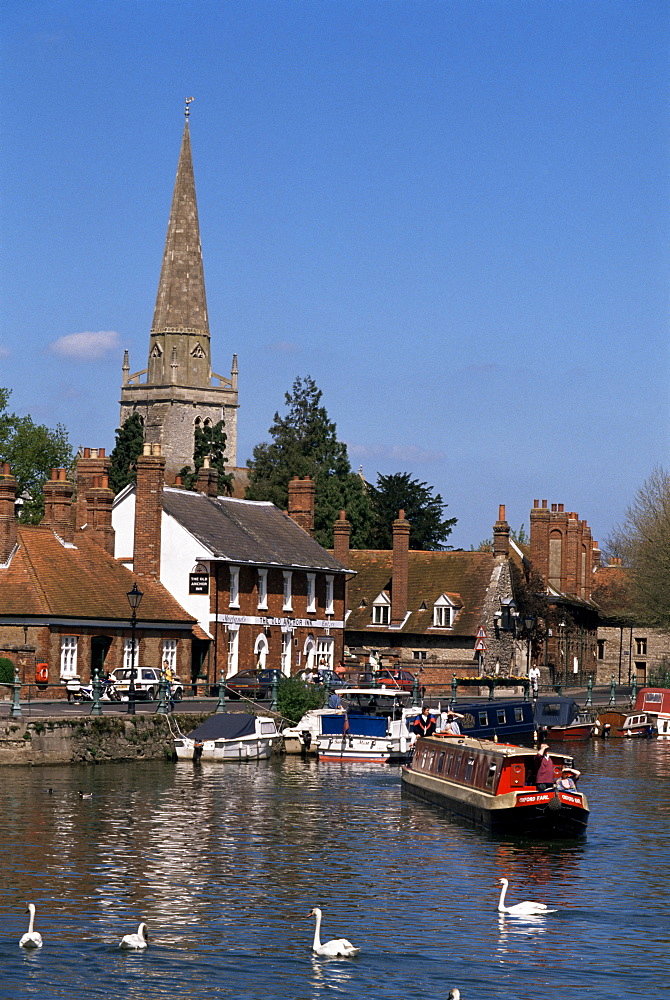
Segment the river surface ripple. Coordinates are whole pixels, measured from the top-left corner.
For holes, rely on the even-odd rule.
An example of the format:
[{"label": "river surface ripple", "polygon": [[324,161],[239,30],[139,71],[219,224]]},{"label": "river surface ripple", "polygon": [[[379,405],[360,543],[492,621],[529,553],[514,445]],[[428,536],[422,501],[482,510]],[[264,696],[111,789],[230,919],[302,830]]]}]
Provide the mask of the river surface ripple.
[{"label": "river surface ripple", "polygon": [[[547,843],[494,838],[449,819],[438,809],[401,795],[399,770],[376,766],[324,764],[292,758],[245,765],[138,764],[5,769],[0,798],[1,875],[0,880],[0,996],[11,1000],[68,998],[292,1000],[392,1000],[443,996],[458,985],[465,1000],[606,1000],[626,996],[658,1000],[670,996],[670,740],[596,742],[574,749],[592,812],[588,835],[580,841]],[[323,960],[311,956],[313,921],[306,914],[316,904],[324,910],[323,938],[346,936],[362,949],[355,960]],[[558,910],[543,919],[521,920],[497,915],[498,878],[510,877],[509,903],[532,898]],[[45,947],[32,954],[19,948],[26,901],[34,901]],[[142,920],[150,926],[150,944],[146,953],[121,953],[117,942]]]}]

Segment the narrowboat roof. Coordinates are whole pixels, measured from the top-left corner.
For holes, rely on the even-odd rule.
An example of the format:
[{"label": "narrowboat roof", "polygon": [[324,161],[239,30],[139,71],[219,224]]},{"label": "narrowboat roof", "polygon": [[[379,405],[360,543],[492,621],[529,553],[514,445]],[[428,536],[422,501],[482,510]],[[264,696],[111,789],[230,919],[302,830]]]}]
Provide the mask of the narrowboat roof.
[{"label": "narrowboat roof", "polygon": [[[505,758],[526,757],[534,757],[538,751],[534,748],[525,747],[466,736],[449,736],[448,734],[436,733],[430,736],[420,738],[421,744],[434,744],[436,748],[442,749],[446,746],[460,748],[478,753],[490,755],[494,754]],[[550,756],[559,760],[568,759],[572,762],[573,756],[570,754],[565,754],[549,749]]]}]

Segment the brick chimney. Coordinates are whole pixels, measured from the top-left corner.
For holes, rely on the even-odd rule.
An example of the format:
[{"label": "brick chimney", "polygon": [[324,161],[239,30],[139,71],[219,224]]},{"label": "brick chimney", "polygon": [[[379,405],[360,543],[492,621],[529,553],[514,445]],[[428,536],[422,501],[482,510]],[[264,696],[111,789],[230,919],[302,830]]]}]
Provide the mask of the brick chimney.
[{"label": "brick chimney", "polygon": [[87,492],[93,485],[94,480],[103,476],[107,476],[111,465],[111,459],[105,456],[105,448],[84,448],[82,454],[77,457],[75,471],[76,496],[75,517],[75,526],[77,530],[87,523],[88,512],[87,503]]},{"label": "brick chimney", "polygon": [[0,565],[7,563],[16,543],[17,537],[17,531],[15,507],[17,488],[16,478],[11,474],[9,463],[5,463],[0,466]]},{"label": "brick chimney", "polygon": [[114,555],[114,543],[115,533],[112,524],[112,508],[114,497],[113,491],[109,487],[107,475],[95,477],[85,496],[86,512],[86,531],[109,555]]},{"label": "brick chimney", "polygon": [[308,533],[313,536],[314,528],[315,484],[310,477],[299,478],[293,476],[288,485],[288,515]]},{"label": "brick chimney", "polygon": [[201,467],[198,471],[196,486],[197,491],[211,497],[218,497],[218,479],[219,475],[217,470],[210,467],[210,458],[206,456]]},{"label": "brick chimney", "polygon": [[133,569],[136,577],[156,580],[160,579],[161,547],[162,497],[164,481],[165,459],[161,454],[161,445],[144,443],[144,454],[137,459],[137,470]]},{"label": "brick chimney", "polygon": [[404,619],[407,611],[408,597],[408,557],[410,529],[410,524],[405,518],[405,511],[401,509],[398,518],[392,524],[393,538],[392,581],[391,610],[391,624],[400,624]]},{"label": "brick chimney", "polygon": [[493,552],[494,558],[506,559],[509,555],[510,528],[506,520],[506,510],[505,505],[500,504],[499,507],[498,521],[493,525]]},{"label": "brick chimney", "polygon": [[336,559],[346,567],[348,563],[349,555],[351,529],[351,525],[346,518],[346,513],[342,509],[339,514],[339,518],[334,524],[334,555]]},{"label": "brick chimney", "polygon": [[74,492],[74,485],[67,480],[65,468],[51,470],[51,480],[45,483],[43,489],[45,512],[42,523],[56,532],[63,541],[72,543],[74,535],[74,512],[72,508],[72,499]]}]

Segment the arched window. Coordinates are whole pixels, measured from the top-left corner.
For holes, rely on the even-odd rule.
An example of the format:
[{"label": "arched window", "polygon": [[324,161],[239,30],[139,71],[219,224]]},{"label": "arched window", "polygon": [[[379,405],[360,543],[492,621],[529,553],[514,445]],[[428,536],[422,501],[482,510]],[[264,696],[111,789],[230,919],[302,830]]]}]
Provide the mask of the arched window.
[{"label": "arched window", "polygon": [[254,653],[257,669],[261,670],[265,668],[269,650],[269,646],[267,638],[264,633],[260,633],[255,640],[254,649]]},{"label": "arched window", "polygon": [[303,647],[304,667],[307,670],[313,670],[315,665],[314,661],[316,648],[316,643],[313,635],[309,634],[306,639]]}]

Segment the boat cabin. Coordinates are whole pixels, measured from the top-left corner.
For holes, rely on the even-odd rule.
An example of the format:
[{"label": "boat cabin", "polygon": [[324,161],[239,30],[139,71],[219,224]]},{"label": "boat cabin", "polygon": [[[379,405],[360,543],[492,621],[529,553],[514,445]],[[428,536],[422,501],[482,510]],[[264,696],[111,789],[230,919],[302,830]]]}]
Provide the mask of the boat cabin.
[{"label": "boat cabin", "polygon": [[644,711],[656,714],[670,714],[670,688],[643,688],[637,693],[634,709],[637,714]]},{"label": "boat cabin", "polygon": [[534,732],[534,716],[532,703],[515,699],[514,701],[486,702],[458,705],[453,709],[464,717],[458,721],[463,735],[487,739],[517,740],[527,738],[531,740]]},{"label": "boat cabin", "polygon": [[581,710],[579,705],[570,697],[555,695],[539,697],[536,702],[534,714],[535,726],[548,729],[558,726],[568,726],[576,720]]}]

